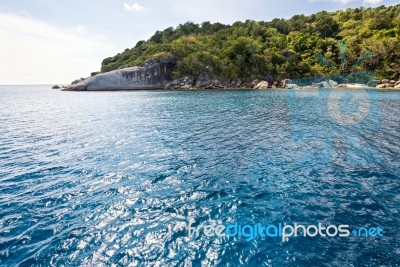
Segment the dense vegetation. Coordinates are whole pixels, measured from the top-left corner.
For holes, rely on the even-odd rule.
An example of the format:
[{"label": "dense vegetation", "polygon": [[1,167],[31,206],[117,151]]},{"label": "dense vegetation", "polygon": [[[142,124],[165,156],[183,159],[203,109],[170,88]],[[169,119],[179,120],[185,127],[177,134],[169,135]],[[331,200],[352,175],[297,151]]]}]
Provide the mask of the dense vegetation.
[{"label": "dense vegetation", "polygon": [[314,76],[325,74],[334,74],[336,71],[317,60],[317,54],[323,55],[337,66],[341,64],[340,52],[338,40],[347,40],[347,57],[349,69],[356,63],[362,54],[371,51],[374,56],[352,70],[376,70],[379,77],[399,78],[400,72],[400,5],[388,7],[347,9],[331,13],[323,12],[308,16],[297,15],[288,20],[280,19],[275,19],[269,22],[247,20],[243,22],[236,22],[232,25],[225,25],[218,23],[205,22],[200,25],[190,22],[180,25],[176,28],[168,28],[162,31],[158,31],[147,41],[139,41],[134,48],[128,49],[116,56],[105,59],[102,64],[102,73],[123,67],[140,66],[149,58],[175,55],[180,59],[172,76],[176,77],[187,76],[196,77],[208,66],[212,67],[215,74],[231,79],[247,79],[273,77],[278,79]]}]

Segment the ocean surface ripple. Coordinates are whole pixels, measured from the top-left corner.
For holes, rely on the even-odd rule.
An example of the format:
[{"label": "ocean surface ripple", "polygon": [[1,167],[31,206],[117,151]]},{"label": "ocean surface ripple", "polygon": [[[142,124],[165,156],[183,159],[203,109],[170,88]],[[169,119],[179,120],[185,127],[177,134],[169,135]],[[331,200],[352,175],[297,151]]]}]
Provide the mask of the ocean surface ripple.
[{"label": "ocean surface ripple", "polygon": [[[167,91],[105,92],[60,92],[43,86],[11,87],[0,86],[0,229],[0,266],[9,266],[182,266],[400,266],[400,119],[400,92],[381,92],[377,94],[379,106],[378,113],[367,118],[367,123],[346,127],[338,125],[325,115],[329,91],[292,100],[286,90],[256,91],[251,90],[213,91]],[[190,220],[197,224],[214,222],[250,224],[300,223],[305,224],[347,224],[354,227],[383,227],[384,238],[307,238],[299,237],[283,242],[278,238],[257,238],[249,242],[241,238],[199,236],[190,240],[185,225]],[[349,136],[358,136],[360,143],[347,142]]]}]

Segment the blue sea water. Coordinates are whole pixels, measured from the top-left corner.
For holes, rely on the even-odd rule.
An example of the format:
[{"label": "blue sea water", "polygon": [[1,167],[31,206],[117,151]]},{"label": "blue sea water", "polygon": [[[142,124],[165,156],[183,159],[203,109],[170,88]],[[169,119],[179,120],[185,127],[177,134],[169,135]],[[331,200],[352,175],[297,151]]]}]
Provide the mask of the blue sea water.
[{"label": "blue sea water", "polygon": [[[400,91],[370,92],[370,112],[363,121],[350,125],[340,125],[328,114],[332,96],[330,90],[308,91],[302,96],[286,90],[257,91],[251,90],[96,92],[63,92],[44,86],[0,86],[0,266],[270,266],[400,266]],[[346,224],[352,227],[380,227],[384,229],[384,237],[292,237],[284,242],[278,238],[256,238],[249,242],[239,237],[207,237],[203,235],[190,239],[184,226],[189,220],[197,224],[210,222],[252,224]],[[351,100],[352,96],[339,105],[355,106],[349,114],[358,108]]]}]

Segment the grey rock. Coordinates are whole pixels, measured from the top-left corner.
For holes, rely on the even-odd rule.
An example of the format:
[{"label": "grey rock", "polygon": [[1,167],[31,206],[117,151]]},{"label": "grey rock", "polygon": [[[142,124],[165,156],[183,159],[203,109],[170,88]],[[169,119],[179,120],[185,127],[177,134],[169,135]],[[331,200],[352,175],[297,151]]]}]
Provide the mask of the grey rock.
[{"label": "grey rock", "polygon": [[389,83],[390,80],[388,79],[384,79],[380,82],[383,84],[385,84]]},{"label": "grey rock", "polygon": [[395,80],[391,80],[390,79],[389,84],[393,84],[393,85],[397,82]]},{"label": "grey rock", "polygon": [[60,86],[59,85],[55,85],[51,88],[54,89],[60,89]]},{"label": "grey rock", "polygon": [[144,67],[134,67],[121,69],[93,76],[76,83],[74,83],[63,90],[67,91],[85,91],[120,90],[151,89],[162,89],[170,80],[170,75],[176,63],[175,59],[151,59],[145,62]]}]

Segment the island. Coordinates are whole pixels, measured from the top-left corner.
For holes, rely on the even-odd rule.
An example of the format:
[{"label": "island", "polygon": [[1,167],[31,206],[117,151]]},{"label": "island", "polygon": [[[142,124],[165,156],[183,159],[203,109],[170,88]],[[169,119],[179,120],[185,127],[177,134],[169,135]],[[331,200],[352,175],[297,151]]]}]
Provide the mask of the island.
[{"label": "island", "polygon": [[90,77],[78,79],[61,90],[68,91],[132,90],[167,89],[217,89],[230,88],[263,89],[284,88],[289,89],[329,87],[342,88],[354,88],[373,87],[381,89],[393,88],[400,89],[400,5],[386,7],[346,9],[334,12],[320,12],[309,16],[297,15],[289,19],[275,19],[271,21],[257,21],[249,20],[236,22],[231,25],[206,22],[199,24],[189,22],[157,32],[148,41],[139,41],[133,48],[129,48],[115,56],[104,59],[100,71],[92,73]]}]

